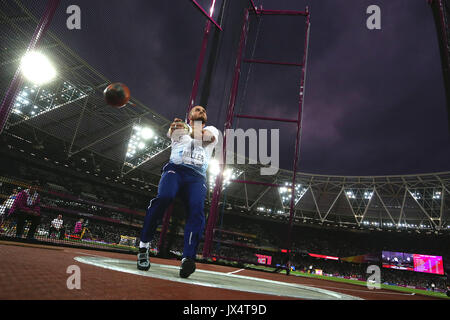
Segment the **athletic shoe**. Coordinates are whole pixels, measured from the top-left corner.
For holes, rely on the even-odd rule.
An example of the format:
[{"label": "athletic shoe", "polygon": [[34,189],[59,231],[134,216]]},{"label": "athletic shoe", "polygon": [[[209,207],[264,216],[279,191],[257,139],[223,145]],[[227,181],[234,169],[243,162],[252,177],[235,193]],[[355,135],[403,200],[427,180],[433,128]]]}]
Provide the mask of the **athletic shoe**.
[{"label": "athletic shoe", "polygon": [[149,254],[149,250],[146,248],[139,248],[138,258],[137,262],[137,266],[138,270],[148,271],[150,267]]},{"label": "athletic shoe", "polygon": [[181,278],[186,278],[188,277],[195,271],[196,267],[194,260],[190,258],[183,258],[182,261],[180,270],[180,274],[179,274]]}]

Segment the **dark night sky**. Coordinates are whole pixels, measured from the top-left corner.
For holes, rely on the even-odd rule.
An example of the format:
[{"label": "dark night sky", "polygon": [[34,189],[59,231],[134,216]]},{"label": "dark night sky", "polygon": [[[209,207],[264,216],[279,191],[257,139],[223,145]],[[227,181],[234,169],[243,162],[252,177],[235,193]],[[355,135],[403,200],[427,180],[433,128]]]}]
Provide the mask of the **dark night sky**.
[{"label": "dark night sky", "polygon": [[[304,10],[307,4],[311,12],[311,33],[299,170],[306,173],[353,175],[414,174],[450,170],[450,141],[440,60],[436,33],[431,10],[426,0],[262,0],[265,9],[287,9]],[[205,24],[205,19],[188,0],[161,1],[151,0],[105,1],[63,1],[52,24],[52,30],[70,47],[95,68],[113,81],[125,82],[130,88],[133,96],[155,111],[168,118],[183,117],[188,104]],[[259,69],[263,77],[248,87],[251,101],[243,113],[250,114],[254,113],[284,117],[296,115],[297,92],[292,91],[288,94],[275,90],[275,84],[284,88],[297,90],[299,75],[289,71],[284,77],[275,72]],[[222,130],[225,119],[225,108],[231,82],[230,73],[236,54],[235,42],[243,19],[238,9],[228,14],[225,26],[224,44],[219,58],[208,109],[210,123]],[[269,51],[300,59],[303,46],[303,19],[299,18],[296,29],[293,24],[283,28],[280,23],[264,29],[259,36],[281,40],[277,45],[264,44]],[[281,155],[283,168],[291,169],[294,129],[281,126]],[[65,27],[65,9],[71,4],[79,4],[82,14],[82,30],[69,31]],[[381,30],[370,31],[366,27],[366,8],[374,3],[381,8]],[[289,51],[283,47],[294,40],[302,44]],[[257,121],[258,128],[264,128],[268,123]],[[232,8],[241,0],[232,0]]]}]

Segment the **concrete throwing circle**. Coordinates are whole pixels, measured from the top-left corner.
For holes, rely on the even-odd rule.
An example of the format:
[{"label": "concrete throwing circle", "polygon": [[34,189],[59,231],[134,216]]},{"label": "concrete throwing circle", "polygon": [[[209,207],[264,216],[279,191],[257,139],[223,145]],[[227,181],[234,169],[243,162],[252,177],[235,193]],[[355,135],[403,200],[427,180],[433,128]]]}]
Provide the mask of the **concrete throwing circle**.
[{"label": "concrete throwing circle", "polygon": [[228,273],[217,272],[198,269],[188,278],[184,279],[179,277],[179,266],[167,265],[152,263],[149,271],[142,271],[138,270],[134,261],[101,257],[75,257],[74,259],[78,262],[116,271],[129,273],[144,276],[165,280],[194,285],[254,293],[314,300],[364,300],[360,298],[319,288],[310,287],[302,285],[239,275]]}]

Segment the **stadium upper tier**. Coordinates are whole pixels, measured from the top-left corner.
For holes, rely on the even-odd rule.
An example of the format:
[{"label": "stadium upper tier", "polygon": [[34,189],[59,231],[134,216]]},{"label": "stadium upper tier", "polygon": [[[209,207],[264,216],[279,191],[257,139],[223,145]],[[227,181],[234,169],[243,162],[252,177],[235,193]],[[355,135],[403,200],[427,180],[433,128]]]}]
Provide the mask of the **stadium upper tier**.
[{"label": "stadium upper tier", "polygon": [[[360,227],[373,229],[428,230],[449,230],[450,192],[450,172],[408,175],[374,176],[336,176],[301,173],[297,173],[295,193],[295,221],[302,223],[317,223],[337,226]],[[281,170],[278,175],[266,179],[266,183],[287,185],[283,187],[275,187],[260,185],[245,185],[238,183],[232,183],[224,193],[226,194],[225,209],[238,209],[242,212],[250,211],[257,215],[264,216],[271,215],[276,216],[280,219],[288,220],[290,212],[289,207],[291,197],[290,186],[292,179],[292,172]],[[251,174],[246,170],[247,180],[253,180]]]}]

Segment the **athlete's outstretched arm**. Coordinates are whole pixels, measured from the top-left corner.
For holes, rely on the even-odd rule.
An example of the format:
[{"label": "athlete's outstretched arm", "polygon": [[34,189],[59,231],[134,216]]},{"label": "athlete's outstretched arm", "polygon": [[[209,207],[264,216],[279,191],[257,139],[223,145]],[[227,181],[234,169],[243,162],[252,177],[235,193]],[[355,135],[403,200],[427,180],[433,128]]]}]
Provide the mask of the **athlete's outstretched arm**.
[{"label": "athlete's outstretched arm", "polygon": [[211,143],[215,142],[216,138],[213,133],[208,130],[203,129],[202,132],[202,137],[203,135],[202,142],[203,140],[203,145],[207,145]]}]

